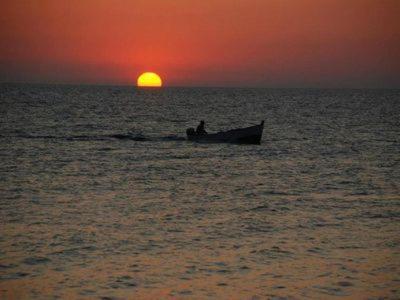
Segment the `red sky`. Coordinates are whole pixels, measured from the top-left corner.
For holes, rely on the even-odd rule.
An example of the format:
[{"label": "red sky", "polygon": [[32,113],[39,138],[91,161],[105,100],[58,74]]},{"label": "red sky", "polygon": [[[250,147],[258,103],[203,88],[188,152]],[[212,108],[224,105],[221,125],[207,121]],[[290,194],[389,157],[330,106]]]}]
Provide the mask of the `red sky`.
[{"label": "red sky", "polygon": [[118,84],[135,84],[137,76],[143,71],[153,71],[161,75],[166,86],[253,86],[276,87],[400,87],[400,0],[23,0],[3,0],[0,5],[0,81]]}]

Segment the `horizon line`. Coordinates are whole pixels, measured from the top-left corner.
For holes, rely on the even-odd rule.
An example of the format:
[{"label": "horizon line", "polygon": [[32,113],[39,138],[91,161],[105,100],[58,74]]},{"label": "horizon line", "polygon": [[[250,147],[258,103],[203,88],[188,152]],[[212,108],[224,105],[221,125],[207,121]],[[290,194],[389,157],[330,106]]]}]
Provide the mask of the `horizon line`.
[{"label": "horizon line", "polygon": [[88,83],[80,82],[82,83],[60,82],[40,82],[18,81],[0,81],[1,85],[7,84],[34,85],[52,85],[75,86],[93,86],[116,87],[126,87],[138,89],[157,90],[172,88],[210,88],[233,89],[320,89],[343,90],[396,90],[400,89],[400,85],[399,87],[339,87],[341,86],[333,87],[306,86],[264,86],[258,85],[254,86],[250,86],[242,85],[244,86],[221,85],[169,85],[158,87],[140,87],[134,84],[110,83]]}]

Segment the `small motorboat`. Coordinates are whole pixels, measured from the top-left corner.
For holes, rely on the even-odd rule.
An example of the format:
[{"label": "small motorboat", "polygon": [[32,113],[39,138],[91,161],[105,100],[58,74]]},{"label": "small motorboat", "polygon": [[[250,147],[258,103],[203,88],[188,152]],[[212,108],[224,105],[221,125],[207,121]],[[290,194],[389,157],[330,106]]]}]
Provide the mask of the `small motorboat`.
[{"label": "small motorboat", "polygon": [[186,130],[187,138],[190,141],[210,143],[224,143],[247,144],[260,144],[262,136],[264,125],[264,121],[262,121],[261,124],[248,127],[244,128],[234,129],[211,134],[197,134],[193,127]]}]

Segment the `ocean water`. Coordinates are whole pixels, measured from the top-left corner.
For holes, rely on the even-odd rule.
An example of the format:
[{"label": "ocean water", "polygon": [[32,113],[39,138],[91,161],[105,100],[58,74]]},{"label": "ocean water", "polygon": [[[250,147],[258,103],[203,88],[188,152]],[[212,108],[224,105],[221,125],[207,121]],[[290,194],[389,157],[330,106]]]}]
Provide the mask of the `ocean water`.
[{"label": "ocean water", "polygon": [[[185,88],[137,89],[132,87],[1,84],[0,90],[0,299],[11,299],[317,299],[342,298],[357,299],[400,299],[400,90],[333,90]],[[205,119],[208,132],[253,125],[265,119],[265,127],[261,145],[198,144],[184,140],[186,127],[196,127],[200,119]]]}]

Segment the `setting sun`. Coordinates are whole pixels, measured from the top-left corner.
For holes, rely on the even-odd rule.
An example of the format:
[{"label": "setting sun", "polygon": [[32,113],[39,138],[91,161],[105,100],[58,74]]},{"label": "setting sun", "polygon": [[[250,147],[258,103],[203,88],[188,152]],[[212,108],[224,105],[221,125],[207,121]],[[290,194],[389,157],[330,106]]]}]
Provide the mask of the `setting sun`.
[{"label": "setting sun", "polygon": [[161,87],[162,85],[162,81],[160,77],[160,76],[155,73],[151,72],[145,72],[138,77],[137,82],[137,86],[142,87]]}]

